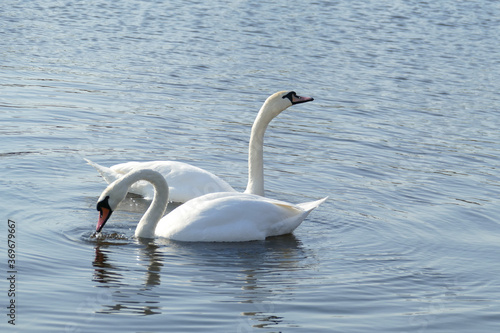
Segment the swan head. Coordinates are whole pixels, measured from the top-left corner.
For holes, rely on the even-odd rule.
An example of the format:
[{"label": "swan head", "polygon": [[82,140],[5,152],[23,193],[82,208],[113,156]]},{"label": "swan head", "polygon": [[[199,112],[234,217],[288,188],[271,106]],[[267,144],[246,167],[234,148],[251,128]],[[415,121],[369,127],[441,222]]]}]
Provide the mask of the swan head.
[{"label": "swan head", "polygon": [[281,91],[276,93],[275,93],[267,98],[263,106],[266,111],[266,113],[270,113],[273,117],[277,115],[289,107],[293,105],[307,102],[315,100],[311,97],[305,97],[297,95],[295,91]]},{"label": "swan head", "polygon": [[102,193],[98,200],[96,208],[99,212],[99,217],[96,229],[97,232],[100,232],[113,212],[118,206],[121,201],[124,200],[127,194],[128,188],[127,186],[121,186],[122,183],[117,180],[109,185]]}]

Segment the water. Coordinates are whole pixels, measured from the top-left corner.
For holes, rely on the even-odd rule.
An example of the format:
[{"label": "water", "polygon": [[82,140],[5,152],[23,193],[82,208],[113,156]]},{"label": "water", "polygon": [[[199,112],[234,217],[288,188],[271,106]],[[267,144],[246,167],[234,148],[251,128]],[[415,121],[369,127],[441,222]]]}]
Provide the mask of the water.
[{"label": "water", "polygon": [[[21,332],[400,332],[497,332],[500,327],[499,300],[500,133],[500,91],[499,4],[495,1],[311,1],[292,3],[144,1],[4,1],[1,5],[0,150],[2,231],[2,330]],[[297,203],[331,196],[291,235],[254,242],[230,244],[184,243],[158,239],[146,242],[133,239],[134,226],[150,202],[130,197],[107,225],[105,240],[92,237],[97,219],[95,203],[105,184],[82,157],[107,165],[132,160],[177,160],[191,163],[216,173],[241,191],[246,185],[246,155],[250,126],[259,107],[269,94],[287,88],[315,98],[314,102],[291,107],[272,122],[266,135],[265,166],[267,196]],[[7,219],[15,221],[16,297],[8,297]],[[9,300],[16,300],[15,327],[8,323]]]}]

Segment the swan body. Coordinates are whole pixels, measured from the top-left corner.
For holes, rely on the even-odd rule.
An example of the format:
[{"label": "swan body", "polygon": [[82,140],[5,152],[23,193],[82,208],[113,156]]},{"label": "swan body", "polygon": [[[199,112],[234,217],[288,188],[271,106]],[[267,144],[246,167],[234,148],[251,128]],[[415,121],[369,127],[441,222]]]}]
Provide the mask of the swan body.
[{"label": "swan body", "polygon": [[181,241],[205,241],[209,242],[232,241],[242,241],[263,240],[268,237],[288,234],[294,231],[313,209],[320,205],[326,198],[317,201],[295,205],[281,201],[275,200],[252,194],[238,193],[212,193],[193,199],[178,207],[161,219],[155,228],[155,235]]},{"label": "swan body", "polygon": [[[186,163],[175,161],[128,162],[115,165],[109,168],[102,166],[87,159],[85,159],[89,165],[93,166],[98,171],[108,184],[120,178],[126,174],[132,171],[144,169],[150,169],[158,172],[163,175],[169,186],[169,200],[173,202],[185,202],[191,199],[208,193],[219,192],[235,192],[235,190],[226,182],[214,174],[195,166]],[[144,181],[140,181],[135,183],[130,187],[129,192],[135,194],[151,199],[154,192],[153,186],[148,182]]]},{"label": "swan body", "polygon": [[165,179],[161,174],[155,171],[146,169],[132,171],[109,185],[103,192],[98,200],[97,207],[99,218],[96,230],[100,232],[111,215],[118,205],[125,197],[130,187],[138,181],[146,181],[152,184],[155,192],[151,204],[137,225],[135,236],[147,238],[162,237],[174,240],[185,241],[227,242],[263,240],[267,237],[281,235],[290,233],[297,228],[310,212],[328,198],[296,205],[251,194],[232,192],[210,193],[188,201],[175,209],[162,218],[167,206],[169,188]]},{"label": "swan body", "polygon": [[[213,174],[200,168],[185,163],[172,161],[134,162],[129,162],[115,165],[109,168],[105,167],[86,159],[88,163],[94,167],[109,184],[131,171],[142,169],[151,169],[160,172],[165,178],[170,187],[170,200],[174,202],[184,202],[205,194],[219,192],[236,192],[229,184]],[[248,162],[248,183],[244,193],[264,196],[263,147],[264,135],[267,127],[271,120],[292,105],[312,101],[314,98],[298,96],[294,91],[280,91],[268,97],[259,111],[253,124],[249,143]],[[147,198],[151,198],[153,194],[153,187],[147,182],[142,181],[134,184],[129,191]]]}]

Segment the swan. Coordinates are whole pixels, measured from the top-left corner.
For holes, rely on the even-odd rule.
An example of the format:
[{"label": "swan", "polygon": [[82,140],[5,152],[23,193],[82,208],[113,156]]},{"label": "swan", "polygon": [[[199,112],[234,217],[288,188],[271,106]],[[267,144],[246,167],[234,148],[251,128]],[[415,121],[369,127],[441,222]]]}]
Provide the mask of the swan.
[{"label": "swan", "polygon": [[[109,184],[133,170],[150,169],[160,172],[165,178],[170,187],[170,201],[182,203],[204,194],[219,192],[237,192],[228,183],[210,172],[186,163],[174,161],[128,162],[115,165],[109,168],[85,159],[87,163],[94,167]],[[263,104],[257,115],[252,127],[249,144],[248,161],[248,181],[245,193],[264,196],[263,153],[263,145],[265,130],[273,118],[292,105],[313,101],[313,98],[299,96],[293,91],[280,91],[269,96]],[[153,187],[147,182],[142,181],[134,184],[129,191],[150,199],[153,195]]]},{"label": "swan", "polygon": [[[177,161],[170,161],[128,162],[115,165],[110,168],[102,166],[85,158],[88,164],[96,168],[108,184],[120,178],[125,174],[134,170],[149,169],[154,170],[162,174],[168,183],[170,188],[170,200],[173,202],[182,203],[199,196],[207,193],[218,192],[236,192],[228,183],[217,176],[201,168],[185,163]],[[145,198],[152,198],[154,191],[150,183],[143,181],[139,181],[130,187],[129,192],[143,196]]]},{"label": "swan", "polygon": [[176,208],[163,217],[168,203],[169,187],[164,177],[157,171],[146,169],[140,169],[129,172],[121,178],[111,183],[102,193],[97,202],[97,208],[99,215],[96,231],[100,233],[112,213],[126,196],[131,186],[138,181],[146,181],[152,184],[154,191],[153,200],[136,227],[135,236],[139,238],[149,238],[162,237],[179,241],[204,242],[230,242],[263,240],[267,237],[281,235],[290,233],[299,226],[309,213],[328,198],[296,205],[281,201],[271,199],[254,194],[231,192],[210,193],[193,199]]}]

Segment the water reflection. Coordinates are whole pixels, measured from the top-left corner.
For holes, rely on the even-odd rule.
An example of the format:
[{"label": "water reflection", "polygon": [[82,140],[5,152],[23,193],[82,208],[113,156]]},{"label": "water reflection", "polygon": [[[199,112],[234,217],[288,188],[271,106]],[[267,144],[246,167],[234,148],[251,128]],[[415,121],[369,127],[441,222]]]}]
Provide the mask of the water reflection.
[{"label": "water reflection", "polygon": [[161,255],[158,250],[159,246],[153,243],[148,243],[145,247],[141,249],[142,257],[149,261],[149,263],[147,266],[147,271],[145,274],[145,283],[144,281],[146,287],[150,287],[159,286],[161,282],[160,273],[163,265],[161,261]]},{"label": "water reflection", "polygon": [[94,272],[94,276],[93,281],[95,281],[104,284],[114,284],[118,283],[122,279],[122,275],[118,272],[118,268],[110,263],[109,264],[107,252],[106,250],[101,250],[101,246],[97,245],[95,249],[95,258],[93,262]]},{"label": "water reflection", "polygon": [[[93,279],[98,287],[110,288],[112,296],[110,304],[103,304],[99,313],[106,314],[131,313],[143,315],[160,314],[175,316],[182,312],[187,301],[192,308],[193,302],[218,303],[233,309],[238,306],[240,316],[239,325],[258,327],[263,327],[281,322],[284,318],[275,310],[274,303],[292,298],[300,277],[297,271],[308,269],[317,264],[313,256],[294,235],[269,238],[265,241],[234,243],[189,243],[172,241],[164,239],[148,240],[133,240],[137,243],[116,246],[109,242],[95,245],[95,256],[92,263],[94,270]],[[132,252],[140,267],[136,269],[129,264],[123,266],[117,263],[119,257],[128,262],[133,260]],[[127,253],[127,257],[123,257],[123,253]],[[172,304],[177,305],[174,310]]]},{"label": "water reflection", "polygon": [[95,248],[95,255],[92,265],[94,268],[93,280],[99,284],[95,287],[101,287],[110,288],[112,293],[112,302],[116,304],[102,304],[103,309],[97,312],[105,314],[113,314],[127,312],[143,315],[160,314],[161,312],[159,297],[147,292],[160,285],[161,280],[160,275],[162,263],[158,258],[157,250],[158,246],[152,243],[143,243],[144,246],[139,249],[141,260],[146,259],[148,263],[144,272],[143,287],[139,286],[139,290],[136,289],[138,286],[128,282],[133,274],[130,268],[112,263],[109,257],[117,253],[113,250],[122,248],[119,246],[113,246],[112,243],[106,242],[103,244],[98,243]]}]

